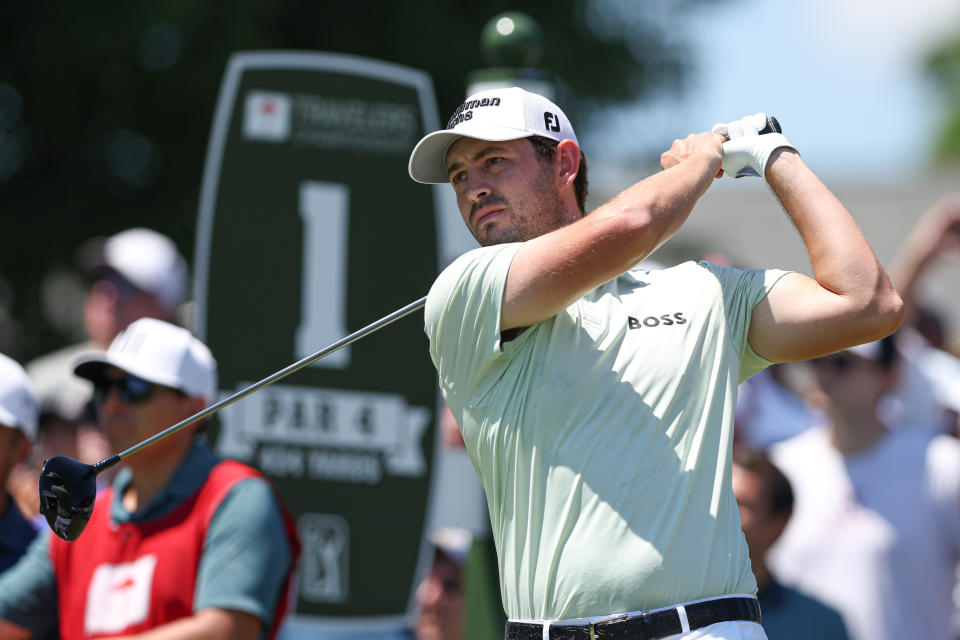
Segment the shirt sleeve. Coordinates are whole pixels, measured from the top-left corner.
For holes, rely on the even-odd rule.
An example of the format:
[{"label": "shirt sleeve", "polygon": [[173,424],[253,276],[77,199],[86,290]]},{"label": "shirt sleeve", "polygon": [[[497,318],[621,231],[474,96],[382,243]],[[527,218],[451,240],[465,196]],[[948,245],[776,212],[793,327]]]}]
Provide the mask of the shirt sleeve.
[{"label": "shirt sleeve", "polygon": [[702,262],[719,280],[723,294],[723,299],[729,333],[740,355],[739,383],[743,382],[774,363],[756,353],[749,344],[747,337],[754,308],[769,292],[779,279],[789,272],[775,269],[743,269],[719,266],[706,262]]},{"label": "shirt sleeve", "polygon": [[479,393],[483,393],[482,382],[490,379],[490,370],[503,355],[500,326],[503,295],[506,279],[512,259],[521,245],[514,243],[476,249],[461,256],[442,272],[429,292],[425,309],[425,330],[430,342],[430,353],[438,372],[445,395],[453,394],[461,406],[467,404]]},{"label": "shirt sleeve", "polygon": [[0,618],[19,626],[29,629],[35,638],[48,633],[57,628],[58,599],[54,572],[49,552],[49,535],[40,534],[34,539],[27,551],[16,564],[0,576]]},{"label": "shirt sleeve", "polygon": [[242,480],[233,488],[218,508],[210,524],[198,571],[194,609],[215,608],[241,611],[251,614],[263,621],[266,630],[270,626],[292,562],[292,553],[284,527],[281,510],[268,483],[258,478]]}]

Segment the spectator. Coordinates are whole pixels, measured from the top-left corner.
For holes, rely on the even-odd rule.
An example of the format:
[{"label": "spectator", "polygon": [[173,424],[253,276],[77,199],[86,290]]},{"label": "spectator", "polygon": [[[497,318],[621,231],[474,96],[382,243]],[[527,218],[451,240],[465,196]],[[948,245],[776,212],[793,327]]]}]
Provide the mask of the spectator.
[{"label": "spectator", "polygon": [[[297,550],[291,518],[267,482],[255,470],[234,461],[219,461],[210,449],[194,437],[195,425],[155,442],[148,449],[126,459],[111,488],[101,494],[83,536],[70,544],[50,534],[34,543],[21,561],[0,579],[0,638],[27,638],[57,625],[63,640],[107,634],[132,634],[152,630],[163,637],[252,638],[272,636],[281,620]],[[121,451],[198,412],[210,403],[216,391],[216,364],[208,349],[186,330],[156,319],[139,319],[118,335],[106,352],[93,350],[75,361],[75,374],[92,381],[98,417],[113,451]]]},{"label": "spectator", "polygon": [[30,452],[30,444],[36,432],[37,406],[28,378],[20,365],[7,356],[0,354],[0,574],[5,573],[24,553],[38,531],[24,517],[17,505],[5,488],[14,467],[26,460]]},{"label": "spectator", "polygon": [[80,419],[90,398],[92,389],[88,381],[74,377],[71,364],[77,355],[91,349],[106,349],[117,334],[133,321],[144,316],[173,322],[179,305],[184,302],[187,289],[187,265],[171,239],[150,229],[136,228],[124,231],[104,240],[96,238],[81,247],[80,260],[90,282],[84,301],[83,318],[88,340],[41,357],[27,364],[26,369],[34,382],[42,411],[52,411],[69,420]]},{"label": "spectator", "polygon": [[771,447],[771,457],[789,479],[795,492],[796,509],[783,535],[770,551],[769,564],[782,580],[817,597],[840,612],[853,639],[866,640],[917,638],[940,640],[951,638],[952,592],[955,580],[954,570],[960,557],[960,441],[925,429],[899,429],[885,421],[878,411],[881,400],[897,380],[897,351],[891,337],[813,361],[815,377],[826,406],[828,423]]},{"label": "spectator", "polygon": [[[39,472],[44,460],[57,455],[67,456],[75,459],[79,459],[78,432],[76,422],[66,419],[53,411],[41,411],[37,418],[36,434],[32,441],[31,454],[27,460],[14,465],[7,481],[7,488],[22,513],[31,520],[36,528],[46,531],[48,527],[44,518],[39,512],[39,501],[38,488]],[[100,437],[99,432],[89,428],[92,437]],[[103,458],[109,453],[105,446]]]},{"label": "spectator", "polygon": [[429,574],[421,581],[416,591],[419,613],[415,627],[416,640],[462,640],[465,636],[465,607],[463,591],[463,569],[471,544],[470,532],[457,528],[439,528],[429,537],[434,545],[434,558]]},{"label": "spectator", "polygon": [[[941,257],[960,251],[960,193],[946,194],[923,214],[901,246],[890,269],[890,276],[895,281],[905,306],[905,324],[927,327],[931,325],[925,316],[925,309],[919,300],[923,278]],[[943,344],[935,344],[937,337],[936,324],[925,333],[936,348],[942,348]]]},{"label": "spectator", "polygon": [[[187,292],[187,269],[185,261],[170,238],[149,229],[133,228],[106,239],[93,238],[79,250],[79,261],[89,280],[83,308],[84,326],[88,340],[37,358],[26,365],[27,372],[33,382],[40,407],[40,414],[36,455],[30,465],[19,465],[15,473],[15,499],[23,511],[37,515],[36,489],[40,463],[47,457],[63,454],[91,464],[109,455],[108,444],[97,427],[91,400],[92,388],[89,381],[73,375],[72,362],[78,355],[91,349],[105,349],[121,330],[137,318],[150,317],[173,322]],[[104,485],[113,475],[112,470],[97,478]]]},{"label": "spectator", "polygon": [[900,423],[923,426],[938,432],[956,433],[956,416],[960,411],[960,361],[945,350],[942,323],[934,310],[925,306],[920,294],[924,280],[943,256],[960,254],[960,192],[943,197],[923,214],[901,246],[891,266],[890,276],[905,302],[906,321],[898,334],[897,346],[901,357],[901,377],[883,407]]},{"label": "spectator", "polygon": [[790,518],[793,508],[793,493],[789,482],[780,470],[762,453],[743,447],[736,447],[734,451],[732,476],[733,488],[739,509],[742,529],[748,545],[753,572],[758,584],[758,596],[763,618],[762,624],[769,640],[847,640],[848,636],[842,619],[839,613],[816,600],[792,588],[780,584],[766,564],[767,552],[780,536]]}]

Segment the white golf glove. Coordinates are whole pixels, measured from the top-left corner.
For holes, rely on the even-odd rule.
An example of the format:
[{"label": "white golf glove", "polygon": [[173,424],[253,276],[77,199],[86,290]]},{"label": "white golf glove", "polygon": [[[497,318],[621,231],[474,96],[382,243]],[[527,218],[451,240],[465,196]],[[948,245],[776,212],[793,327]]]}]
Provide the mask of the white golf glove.
[{"label": "white golf glove", "polygon": [[728,123],[717,123],[711,130],[727,137],[728,141],[722,144],[722,168],[725,173],[733,177],[756,176],[765,177],[765,171],[768,159],[774,150],[783,147],[796,149],[781,133],[758,134],[767,125],[767,116],[763,113],[757,113]]}]

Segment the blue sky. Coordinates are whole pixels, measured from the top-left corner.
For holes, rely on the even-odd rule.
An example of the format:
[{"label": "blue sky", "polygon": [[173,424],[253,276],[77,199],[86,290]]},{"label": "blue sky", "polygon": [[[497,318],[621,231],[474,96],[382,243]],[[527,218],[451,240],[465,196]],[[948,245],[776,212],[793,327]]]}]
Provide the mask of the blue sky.
[{"label": "blue sky", "polygon": [[691,89],[679,99],[664,99],[617,113],[604,132],[586,132],[597,159],[624,148],[623,140],[635,140],[638,148],[657,153],[675,137],[756,111],[766,111],[779,117],[786,134],[814,169],[837,178],[857,182],[892,182],[909,179],[925,166],[943,107],[940,97],[921,72],[922,54],[948,33],[960,31],[960,3],[955,0],[916,0],[907,3],[871,0],[730,0],[689,17],[678,36],[693,46],[696,68]]}]

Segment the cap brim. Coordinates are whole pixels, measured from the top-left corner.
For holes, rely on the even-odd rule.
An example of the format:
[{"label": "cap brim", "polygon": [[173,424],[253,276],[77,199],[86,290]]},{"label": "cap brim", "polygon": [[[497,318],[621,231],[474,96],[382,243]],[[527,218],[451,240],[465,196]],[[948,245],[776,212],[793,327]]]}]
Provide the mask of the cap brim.
[{"label": "cap brim", "polygon": [[528,131],[502,127],[484,127],[479,130],[471,130],[465,126],[454,130],[442,130],[434,132],[422,138],[411,153],[408,168],[411,178],[417,182],[427,184],[442,184],[448,182],[446,167],[446,156],[449,149],[459,138],[466,137],[489,141],[504,141],[524,138],[535,135]]},{"label": "cap brim", "polygon": [[90,351],[79,355],[74,361],[74,373],[78,376],[94,382],[103,379],[105,368],[112,366],[152,383],[180,390],[180,380],[150,370],[116,357],[105,351]]},{"label": "cap brim", "polygon": [[36,428],[36,424],[26,424],[12,412],[0,405],[0,426],[6,427],[21,431],[28,440],[33,441],[35,437]]}]

